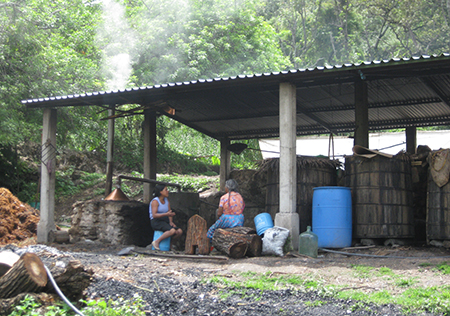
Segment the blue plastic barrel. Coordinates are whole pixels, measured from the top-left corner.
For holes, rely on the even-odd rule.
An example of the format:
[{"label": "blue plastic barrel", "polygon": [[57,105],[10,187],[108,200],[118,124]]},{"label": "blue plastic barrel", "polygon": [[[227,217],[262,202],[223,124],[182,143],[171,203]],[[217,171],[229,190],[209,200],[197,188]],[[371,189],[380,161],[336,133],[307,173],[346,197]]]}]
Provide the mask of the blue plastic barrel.
[{"label": "blue plastic barrel", "polygon": [[318,248],[335,248],[350,247],[352,239],[352,205],[351,192],[350,188],[344,187],[330,186],[328,187],[319,187],[313,188],[312,223],[312,230],[318,237]]},{"label": "blue plastic barrel", "polygon": [[[164,239],[160,242],[159,247],[161,251],[170,251],[170,247],[171,237],[167,237],[169,238]],[[162,231],[154,231],[153,241],[157,240],[163,233]],[[156,250],[155,249],[152,245],[152,250]]]},{"label": "blue plastic barrel", "polygon": [[259,235],[260,236],[268,229],[273,227],[274,226],[272,218],[270,214],[268,213],[261,213],[256,216],[255,215],[254,221],[258,236]]}]

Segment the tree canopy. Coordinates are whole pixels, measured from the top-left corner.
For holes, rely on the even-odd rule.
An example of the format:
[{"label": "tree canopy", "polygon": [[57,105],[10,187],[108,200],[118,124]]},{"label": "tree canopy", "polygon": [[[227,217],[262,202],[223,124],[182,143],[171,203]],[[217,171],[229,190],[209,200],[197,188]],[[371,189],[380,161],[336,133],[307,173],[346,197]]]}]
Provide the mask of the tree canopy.
[{"label": "tree canopy", "polygon": [[[40,145],[42,114],[39,110],[27,110],[19,101],[25,99],[158,84],[170,82],[322,66],[448,52],[450,40],[449,24],[450,8],[448,1],[434,0],[176,0],[167,2],[154,0],[0,0],[0,144],[2,148],[11,148],[32,141]],[[95,107],[63,108],[58,113],[58,147],[80,150],[104,150],[106,142],[106,127],[105,114]],[[159,123],[167,138],[176,140],[182,131],[191,133],[206,145],[193,149],[188,146],[189,141],[176,143],[164,142],[165,149],[187,155],[218,155],[217,142],[161,117]],[[136,116],[117,120],[118,152],[127,153],[122,159],[140,158],[142,150],[140,138],[142,117]]]}]

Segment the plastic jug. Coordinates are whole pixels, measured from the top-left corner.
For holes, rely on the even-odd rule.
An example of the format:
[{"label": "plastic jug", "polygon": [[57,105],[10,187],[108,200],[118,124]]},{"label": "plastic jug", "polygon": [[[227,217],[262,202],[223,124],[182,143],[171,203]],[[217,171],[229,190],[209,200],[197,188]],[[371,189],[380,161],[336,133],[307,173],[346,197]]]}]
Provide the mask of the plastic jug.
[{"label": "plastic jug", "polygon": [[317,258],[318,254],[318,236],[311,231],[311,226],[307,226],[307,231],[300,234],[300,238],[299,253],[302,254],[306,255],[310,257]]}]

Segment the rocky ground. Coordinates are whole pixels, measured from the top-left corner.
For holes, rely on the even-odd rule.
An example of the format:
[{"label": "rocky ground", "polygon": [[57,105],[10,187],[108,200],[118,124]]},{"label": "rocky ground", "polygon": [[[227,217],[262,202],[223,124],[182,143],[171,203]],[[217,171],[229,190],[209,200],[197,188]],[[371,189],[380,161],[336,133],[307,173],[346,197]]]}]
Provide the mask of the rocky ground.
[{"label": "rocky ground", "polygon": [[[416,280],[415,286],[424,287],[449,284],[450,277],[436,272],[432,266],[449,259],[450,253],[443,248],[389,247],[377,247],[341,251],[358,255],[349,256],[338,253],[321,252],[319,258],[315,259],[294,254],[288,254],[282,257],[267,256],[252,258],[222,260],[223,256],[215,255],[193,258],[184,258],[182,253],[169,252],[165,253],[152,251],[144,248],[135,248],[124,255],[118,255],[125,247],[85,241],[75,244],[56,244],[49,246],[35,245],[19,248],[8,245],[3,249],[12,249],[17,252],[29,251],[34,252],[48,265],[55,264],[74,259],[82,262],[85,267],[94,269],[94,276],[91,284],[86,291],[86,297],[93,299],[99,298],[130,299],[138,293],[145,301],[147,315],[388,315],[406,315],[399,306],[378,306],[363,304],[349,300],[341,300],[328,298],[316,292],[297,291],[294,286],[278,290],[227,290],[217,285],[205,281],[214,276],[222,276],[231,281],[242,281],[245,272],[266,273],[271,276],[296,275],[325,284],[333,284],[366,292],[386,290],[394,293],[405,290],[395,285],[393,278],[377,275],[358,275],[352,267],[356,265],[367,265],[375,268],[388,267],[401,278]],[[423,313],[419,315],[434,315],[430,313]],[[377,257],[388,255],[392,258]],[[168,254],[176,257],[163,257]]]}]

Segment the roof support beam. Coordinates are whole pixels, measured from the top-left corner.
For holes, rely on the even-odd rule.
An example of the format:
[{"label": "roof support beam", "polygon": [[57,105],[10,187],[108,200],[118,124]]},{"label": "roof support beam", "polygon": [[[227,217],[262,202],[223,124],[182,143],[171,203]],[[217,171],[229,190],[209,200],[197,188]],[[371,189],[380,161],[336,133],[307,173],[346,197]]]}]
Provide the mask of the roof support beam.
[{"label": "roof support beam", "polygon": [[416,127],[410,126],[412,127],[407,127],[405,131],[406,141],[406,152],[411,154],[415,154],[416,152],[417,142],[417,138]]},{"label": "roof support beam", "polygon": [[220,140],[220,189],[221,191],[225,191],[225,183],[228,178],[231,168],[231,154],[229,150],[227,149],[230,144],[230,140],[227,138],[225,138]]},{"label": "roof support beam", "polygon": [[369,148],[369,137],[368,133],[369,129],[368,106],[368,95],[367,82],[357,78],[355,81],[355,122],[354,141],[354,145],[359,145],[364,147]]},{"label": "roof support beam", "polygon": [[[156,112],[148,109],[144,110],[143,139],[144,137],[144,154],[143,152],[144,160],[143,166],[144,168],[144,179],[152,179],[156,180],[157,169],[156,167],[157,161],[156,138]],[[148,183],[144,183],[144,190],[143,199],[144,203],[149,203],[151,199],[151,195],[154,188],[154,184]]]},{"label": "roof support beam", "polygon": [[54,241],[55,225],[54,219],[55,201],[56,161],[56,137],[57,115],[57,109],[45,108],[43,115],[42,149],[41,158],[41,179],[40,202],[40,220],[37,227],[37,243],[49,243]]},{"label": "roof support beam", "polygon": [[279,183],[279,212],[275,217],[275,225],[289,229],[294,250],[299,250],[299,216],[296,208],[297,178],[296,149],[296,88],[294,84],[286,83],[280,83],[279,103],[280,115],[280,138]]},{"label": "roof support beam", "polygon": [[450,107],[449,101],[449,97],[444,95],[436,85],[434,82],[427,78],[422,78],[422,80],[429,88],[433,90],[433,92],[437,94],[438,96],[442,101],[444,103],[449,107]]},{"label": "roof support beam", "polygon": [[[113,173],[113,165],[114,145],[115,123],[115,118],[110,118],[108,121],[107,144],[107,159],[106,174],[106,178],[105,197],[109,195],[112,191]],[[112,117],[115,115],[115,106],[110,104],[108,111],[108,117]]]}]

